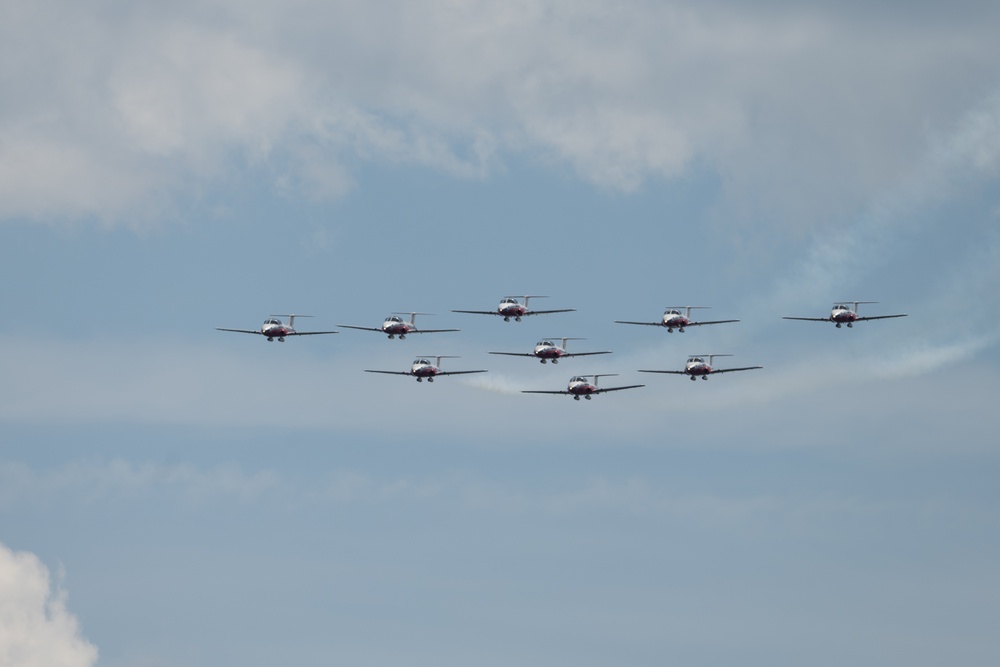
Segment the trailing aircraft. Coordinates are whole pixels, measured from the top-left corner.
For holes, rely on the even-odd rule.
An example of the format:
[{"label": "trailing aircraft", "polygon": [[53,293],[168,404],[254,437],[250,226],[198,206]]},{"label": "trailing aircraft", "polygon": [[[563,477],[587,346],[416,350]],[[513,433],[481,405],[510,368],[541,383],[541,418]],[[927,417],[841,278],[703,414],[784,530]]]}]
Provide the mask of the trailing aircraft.
[{"label": "trailing aircraft", "polygon": [[[259,330],[250,330],[223,328],[215,328],[220,331],[246,333],[249,334],[262,335],[267,337],[268,342],[272,342],[276,337],[279,342],[284,342],[286,337],[295,336],[336,334],[340,332],[336,331],[298,332],[293,327],[295,317],[313,317],[308,315],[292,315],[272,315],[264,322]],[[288,317],[288,323],[283,323],[279,318],[282,317]]]},{"label": "trailing aircraft", "polygon": [[543,364],[549,361],[554,364],[558,363],[559,359],[573,357],[598,355],[612,353],[608,351],[570,353],[566,351],[566,345],[568,340],[585,340],[581,338],[572,338],[564,337],[557,340],[562,340],[561,346],[554,343],[549,340],[543,340],[536,343],[532,352],[517,353],[511,352],[490,352],[490,354],[512,356],[521,356],[538,358]]},{"label": "trailing aircraft", "polygon": [[[878,302],[870,301],[854,301],[852,302],[842,302],[835,304],[832,308],[830,316],[822,318],[796,317],[783,317],[783,319],[792,320],[827,322],[834,322],[837,328],[841,328],[842,324],[846,324],[849,329],[857,322],[904,317],[908,314],[902,314],[871,316],[859,316],[857,312],[859,304],[873,304]],[[853,309],[845,304],[847,303],[853,304]]]}]

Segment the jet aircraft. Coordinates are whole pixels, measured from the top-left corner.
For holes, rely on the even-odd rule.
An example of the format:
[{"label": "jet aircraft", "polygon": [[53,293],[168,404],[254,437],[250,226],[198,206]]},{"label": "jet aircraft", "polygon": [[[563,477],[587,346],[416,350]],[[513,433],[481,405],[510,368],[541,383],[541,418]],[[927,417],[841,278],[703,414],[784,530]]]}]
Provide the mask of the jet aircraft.
[{"label": "jet aircraft", "polygon": [[[294,336],[336,334],[340,332],[336,331],[297,332],[293,327],[295,317],[313,317],[308,315],[292,315],[272,315],[264,322],[259,330],[250,330],[223,328],[215,328],[221,331],[262,335],[267,337],[268,342],[272,342],[276,337],[279,342],[284,342],[286,337]],[[288,323],[283,323],[279,318],[282,317],[288,317]]]},{"label": "jet aircraft", "polygon": [[[688,375],[693,382],[700,376],[703,380],[707,380],[709,375],[723,373],[757,369],[761,369],[763,366],[757,366],[722,369],[715,369],[711,365],[715,357],[726,356],[734,356],[729,354],[715,354],[711,355],[692,355],[688,359],[684,370],[640,370],[637,372]],[[706,363],[704,357],[709,357]]]},{"label": "jet aircraft", "polygon": [[[406,334],[452,332],[461,331],[457,329],[418,329],[415,325],[415,319],[416,315],[431,315],[428,313],[410,312],[408,313],[394,313],[385,318],[384,323],[378,328],[339,324],[338,327],[377,332],[387,334],[390,340],[398,336],[400,340],[405,339]],[[407,315],[411,316],[408,322],[399,315]]]},{"label": "jet aircraft", "polygon": [[484,370],[452,371],[442,371],[440,368],[441,359],[446,358],[456,358],[458,357],[441,355],[434,357],[436,362],[432,363],[426,358],[418,358],[414,360],[409,371],[400,371],[366,370],[365,372],[385,374],[401,375],[415,377],[419,383],[425,378],[429,382],[433,382],[435,377],[440,376],[481,373],[488,372]]},{"label": "jet aircraft", "polygon": [[[568,312],[572,312],[576,309],[532,310],[528,307],[528,303],[531,298],[549,298],[545,296],[533,295],[535,296],[525,296],[515,297],[513,296],[503,297],[496,310],[492,311],[452,310],[452,312],[472,314],[494,315],[503,317],[504,321],[510,321],[512,317],[514,320],[519,322],[524,316]],[[518,300],[523,298],[523,303]]]},{"label": "jet aircraft", "polygon": [[[837,328],[841,328],[842,324],[846,324],[848,328],[851,328],[855,322],[893,318],[906,317],[906,314],[883,315],[877,316],[859,316],[857,312],[859,304],[872,304],[878,302],[870,301],[855,301],[851,302],[841,302],[834,305],[831,311],[830,316],[822,318],[794,317],[783,317],[783,319],[794,320],[828,322],[834,322]],[[854,304],[852,308],[844,304],[849,303]]]},{"label": "jet aircraft", "polygon": [[490,352],[490,354],[512,356],[520,356],[537,358],[544,364],[550,361],[554,364],[558,363],[559,359],[580,356],[588,356],[606,354],[612,353],[610,351],[590,352],[570,353],[566,351],[566,342],[569,340],[585,340],[582,338],[570,338],[564,337],[559,339],[562,343],[561,346],[554,343],[547,339],[538,342],[535,346],[532,352],[517,353],[511,352]]},{"label": "jet aircraft", "polygon": [[[690,320],[690,311],[693,309],[704,309],[709,307],[699,306],[687,306],[683,307],[667,307],[660,321],[656,322],[620,321],[615,321],[615,323],[620,323],[636,325],[657,326],[666,327],[668,333],[672,333],[676,328],[679,332],[684,333],[686,327],[699,326],[724,323],[740,322],[737,320],[729,320],[707,321],[696,322]],[[685,311],[683,314],[679,311],[682,309]]]},{"label": "jet aircraft", "polygon": [[[616,391],[634,388],[644,387],[646,385],[634,385],[600,388],[598,386],[598,378],[617,375],[618,374],[600,374],[596,375],[587,375],[575,376],[570,379],[566,390],[556,391],[532,390],[523,390],[522,393],[571,395],[577,401],[582,395],[586,400],[590,400],[593,395],[607,392]],[[593,382],[589,382],[588,378],[593,378]]]}]

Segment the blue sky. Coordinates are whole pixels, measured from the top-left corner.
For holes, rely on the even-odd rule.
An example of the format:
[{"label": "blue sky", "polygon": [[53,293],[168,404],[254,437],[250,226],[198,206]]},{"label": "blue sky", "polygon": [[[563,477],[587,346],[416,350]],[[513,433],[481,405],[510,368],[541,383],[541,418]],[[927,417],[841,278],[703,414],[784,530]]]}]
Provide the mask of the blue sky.
[{"label": "blue sky", "polygon": [[[421,3],[281,2],[80,3],[11,1],[0,7],[0,185],[0,465],[0,662],[33,667],[182,667],[291,664],[425,665],[676,664],[707,665],[996,665],[1000,494],[996,491],[1000,320],[1000,86],[996,7],[836,3]],[[214,328],[255,328],[271,313],[309,313],[300,330],[378,324],[391,311],[424,311],[417,324],[463,331],[393,340],[358,330],[275,343]],[[553,364],[489,355],[563,335],[614,354]],[[580,401],[519,393],[525,389],[560,389],[576,373],[619,373],[614,380],[646,387]],[[577,311],[511,323],[450,311],[492,308],[506,294],[549,294],[543,306]],[[822,316],[841,299],[879,301],[862,312],[910,315],[847,329],[781,319],[781,315]],[[447,368],[489,368],[488,374],[421,383],[362,371],[406,369],[415,356],[456,355]],[[689,354],[733,353],[724,363],[765,367],[697,383],[637,368],[678,369]],[[673,333],[612,322],[659,318],[665,306],[711,305],[699,315],[742,322]]]}]

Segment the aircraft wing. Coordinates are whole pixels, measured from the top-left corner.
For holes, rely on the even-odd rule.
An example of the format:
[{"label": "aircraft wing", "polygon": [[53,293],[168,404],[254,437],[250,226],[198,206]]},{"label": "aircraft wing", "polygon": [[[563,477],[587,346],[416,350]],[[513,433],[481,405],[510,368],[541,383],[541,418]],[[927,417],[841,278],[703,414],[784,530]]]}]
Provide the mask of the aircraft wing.
[{"label": "aircraft wing", "polygon": [[830,317],[817,318],[801,317],[782,317],[782,319],[791,320],[810,321],[827,322],[831,321]]},{"label": "aircraft wing", "polygon": [[529,310],[523,315],[526,316],[544,314],[560,313],[565,312],[575,312],[575,309],[555,309],[553,310]]},{"label": "aircraft wing", "polygon": [[895,318],[908,316],[905,314],[898,314],[896,315],[873,316],[865,317],[858,317],[856,321],[862,321]]},{"label": "aircraft wing", "polygon": [[348,325],[338,324],[337,326],[343,328],[347,328],[359,330],[372,331],[374,332],[385,333],[383,329],[379,328],[367,327]]},{"label": "aircraft wing", "polygon": [[428,333],[453,332],[461,331],[458,329],[442,329],[438,330],[430,329],[413,329],[405,333],[407,335],[411,334]]},{"label": "aircraft wing", "polygon": [[500,315],[499,311],[482,311],[460,310],[453,310],[450,312],[471,314],[496,315]]},{"label": "aircraft wing", "polygon": [[715,374],[731,372],[758,369],[764,368],[761,366],[753,366],[751,367],[732,368],[724,369],[714,369],[708,374]]},{"label": "aircraft wing", "polygon": [[454,375],[467,374],[471,374],[489,372],[486,370],[470,370],[468,371],[441,371],[437,372],[436,376]]},{"label": "aircraft wing", "polygon": [[341,332],[335,331],[318,331],[316,332],[294,332],[285,335],[288,336],[297,336],[314,335],[333,334],[337,334]]},{"label": "aircraft wing", "polygon": [[710,321],[690,322],[684,326],[689,327],[715,324],[724,323],[729,323],[738,322],[741,320],[722,320],[718,321]]},{"label": "aircraft wing", "polygon": [[[609,351],[601,351],[599,352],[593,352],[571,353],[565,353],[561,355],[562,358],[584,356],[588,356],[606,354],[612,353]],[[533,354],[529,356],[534,356]]]},{"label": "aircraft wing", "polygon": [[522,393],[546,394],[569,395],[573,393],[566,390],[561,390],[557,391],[551,390],[548,391],[544,390],[522,390],[521,394]]},{"label": "aircraft wing", "polygon": [[535,357],[534,353],[522,353],[500,352],[489,352],[489,354],[512,356]]},{"label": "aircraft wing", "polygon": [[235,332],[251,334],[262,335],[264,334],[259,330],[246,330],[223,328],[216,328],[216,330],[224,331],[229,332]]},{"label": "aircraft wing", "polygon": [[615,323],[619,323],[635,325],[656,326],[664,326],[662,321],[654,322],[647,322],[625,321],[615,321]]},{"label": "aircraft wing", "polygon": [[614,387],[603,388],[599,388],[593,393],[602,393],[627,389],[643,387],[646,385],[634,385]]},{"label": "aircraft wing", "polygon": [[687,371],[669,370],[639,370],[638,372],[650,373],[673,374],[683,375],[687,375]]},{"label": "aircraft wing", "polygon": [[365,372],[388,374],[401,375],[408,376],[412,376],[412,373],[408,371],[394,371],[372,370],[367,370],[366,368]]}]

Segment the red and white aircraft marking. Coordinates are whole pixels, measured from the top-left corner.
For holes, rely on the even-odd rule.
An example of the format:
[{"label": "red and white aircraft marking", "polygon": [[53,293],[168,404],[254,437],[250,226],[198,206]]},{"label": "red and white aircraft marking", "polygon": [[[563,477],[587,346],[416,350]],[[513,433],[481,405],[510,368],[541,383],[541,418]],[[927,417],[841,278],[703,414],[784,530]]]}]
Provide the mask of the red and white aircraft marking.
[{"label": "red and white aircraft marking", "polygon": [[453,371],[442,371],[440,368],[441,359],[446,358],[459,358],[454,356],[446,356],[443,355],[434,357],[436,362],[432,363],[426,358],[418,358],[414,360],[409,371],[400,371],[366,370],[365,372],[386,374],[401,375],[415,377],[419,383],[425,378],[429,382],[433,382],[435,377],[440,376],[482,373],[489,372],[485,370]]},{"label": "red and white aircraft marking", "polygon": [[[494,315],[503,317],[504,321],[510,321],[512,317],[516,321],[521,321],[521,318],[526,316],[566,312],[572,312],[576,309],[534,310],[529,309],[528,303],[531,298],[549,298],[545,296],[533,295],[535,296],[525,296],[515,297],[513,296],[503,297],[495,311],[487,311],[453,310],[452,312],[472,314]],[[518,300],[523,298],[523,303]]]},{"label": "red and white aircraft marking", "polygon": [[[222,328],[217,328],[217,330],[230,332],[235,332],[260,335],[266,336],[268,341],[272,342],[276,337],[280,342],[284,342],[286,337],[294,336],[336,334],[340,332],[336,331],[300,332],[294,330],[293,325],[295,317],[313,317],[308,315],[293,315],[272,315],[264,322],[259,330],[249,330]],[[288,323],[283,323],[279,318],[282,317],[288,317]]]},{"label": "red and white aircraft marking", "polygon": [[[389,339],[394,339],[397,335],[402,341],[408,334],[427,333],[454,332],[461,331],[458,329],[418,329],[415,325],[415,319],[416,315],[430,315],[430,313],[409,312],[409,313],[395,313],[386,317],[380,328],[338,324],[340,327],[360,330],[377,332],[387,334]],[[407,314],[411,317],[408,322],[399,316]]]},{"label": "red and white aircraft marking", "polygon": [[[640,370],[637,372],[688,375],[693,382],[700,376],[703,380],[707,380],[709,375],[724,373],[757,369],[761,369],[763,366],[757,366],[722,369],[715,369],[711,365],[715,357],[726,356],[734,356],[729,354],[715,354],[711,355],[692,355],[688,359],[684,370]],[[706,363],[704,357],[709,357]]]},{"label": "red and white aircraft marking", "polygon": [[569,340],[586,340],[582,338],[572,338],[565,337],[558,339],[562,341],[562,346],[558,345],[548,340],[539,341],[535,346],[532,352],[521,353],[501,352],[490,352],[490,354],[512,356],[521,356],[538,358],[543,364],[550,360],[553,364],[557,364],[559,359],[580,356],[591,356],[612,353],[609,351],[591,352],[569,353],[566,350],[566,342]]},{"label": "red and white aircraft marking", "polygon": [[[590,401],[592,395],[608,392],[643,387],[646,385],[633,385],[613,387],[599,388],[597,383],[599,377],[614,376],[618,374],[598,374],[596,375],[575,376],[570,379],[566,390],[558,391],[530,390],[523,390],[522,393],[546,394],[573,395],[574,400],[579,400],[581,396]],[[587,378],[593,378],[592,384]]]},{"label": "red and white aircraft marking", "polygon": [[[684,332],[686,327],[699,326],[724,323],[740,322],[737,320],[730,320],[708,321],[695,322],[690,320],[690,311],[693,309],[705,309],[710,307],[694,306],[687,306],[683,307],[667,307],[660,322],[614,321],[617,323],[652,326],[661,326],[667,328],[668,333],[672,333],[676,329],[680,332]],[[683,308],[685,312],[682,314],[679,310]]]},{"label": "red and white aircraft marking", "polygon": [[[821,318],[793,317],[783,317],[783,319],[794,320],[828,322],[835,322],[837,328],[841,328],[842,324],[846,324],[848,328],[854,327],[852,323],[873,320],[906,317],[906,314],[900,314],[862,317],[857,314],[858,304],[872,304],[878,302],[870,301],[854,301],[852,302],[843,302],[835,304],[832,309],[829,317]],[[853,304],[853,309],[843,304],[848,303]]]}]

